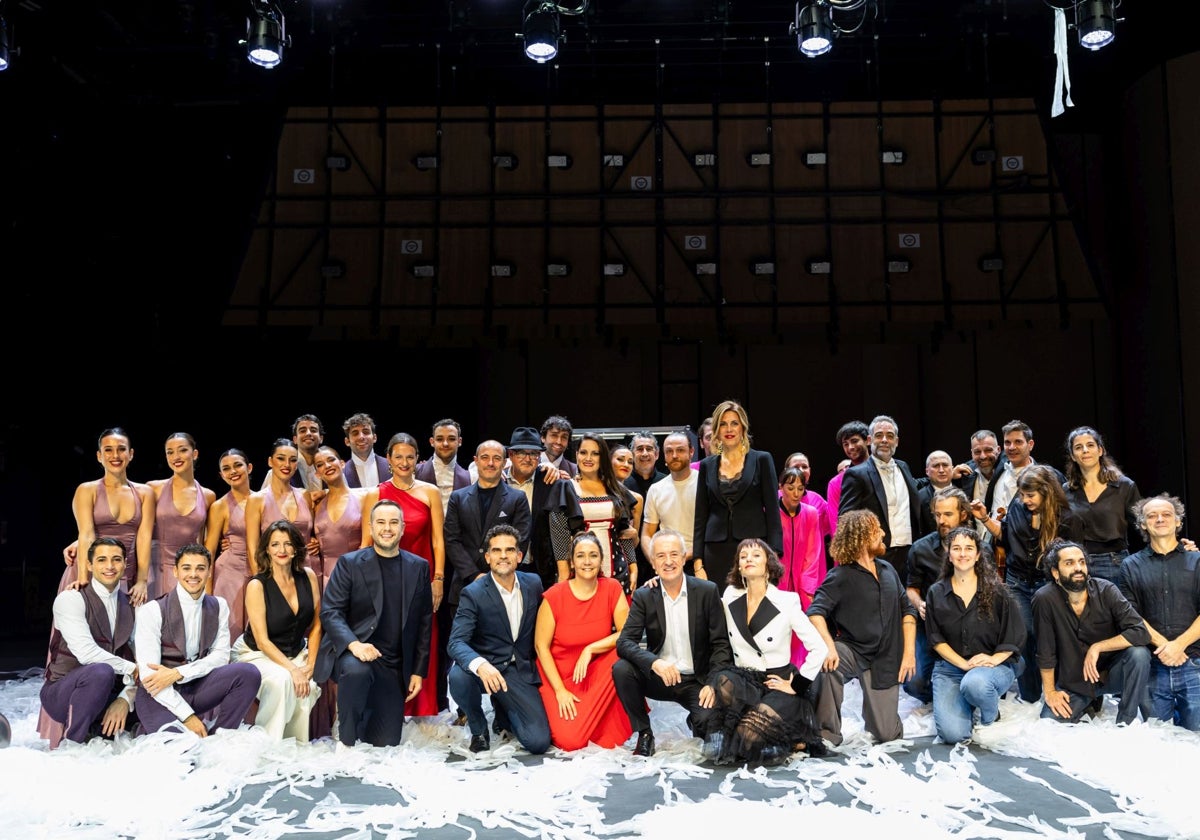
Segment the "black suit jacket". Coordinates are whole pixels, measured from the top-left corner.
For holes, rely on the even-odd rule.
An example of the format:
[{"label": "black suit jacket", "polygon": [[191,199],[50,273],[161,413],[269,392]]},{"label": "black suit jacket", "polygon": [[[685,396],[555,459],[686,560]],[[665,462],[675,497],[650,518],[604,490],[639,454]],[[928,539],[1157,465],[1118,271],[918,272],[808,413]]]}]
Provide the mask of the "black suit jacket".
[{"label": "black suit jacket", "polygon": [[523,553],[527,550],[531,528],[530,507],[522,491],[502,483],[497,487],[482,527],[480,523],[480,504],[477,483],[455,491],[450,496],[443,528],[446,558],[454,572],[446,598],[450,604],[458,604],[460,591],[480,574],[489,571],[484,556],[484,536],[490,528],[498,524],[510,524],[521,534],[519,544]]},{"label": "black suit jacket", "polygon": [[[348,487],[355,488],[360,488],[361,486],[358,474],[352,456],[346,462],[343,469],[343,473]],[[380,483],[388,481],[391,477],[391,469],[390,464],[387,459],[375,453],[374,457],[379,478]]]},{"label": "black suit jacket", "polygon": [[517,638],[513,640],[507,612],[501,597],[499,588],[490,573],[463,587],[447,645],[447,653],[461,669],[469,672],[469,664],[480,655],[500,671],[506,681],[516,678],[533,685],[541,685],[541,680],[536,668],[533,639],[536,619],[543,593],[540,579],[532,573],[516,572],[522,598],[522,615]]},{"label": "black suit jacket", "polygon": [[[414,473],[415,478],[437,486],[436,477],[432,459],[419,463]],[[455,462],[453,489],[457,490],[465,488],[471,485],[470,472]]]},{"label": "black suit jacket", "polygon": [[769,453],[752,449],[747,452],[737,494],[727,503],[720,489],[720,454],[705,457],[699,464],[693,536],[693,554],[703,560],[705,542],[717,543],[758,537],[765,540],[777,554],[783,555],[782,525],[779,514],[779,488],[773,459]]},{"label": "black suit jacket", "polygon": [[[377,627],[384,605],[380,559],[372,546],[343,555],[339,558],[324,592],[321,608],[322,636],[314,678],[318,684],[328,679],[337,658],[355,641],[367,641]],[[429,564],[420,556],[401,550],[399,558],[403,565],[403,600],[401,606],[402,685],[407,688],[411,674],[425,675],[429,666],[433,611]]]},{"label": "black suit jacket", "polygon": [[[864,463],[848,468],[844,473],[838,515],[855,510],[869,510],[877,516],[885,533],[885,541],[890,549],[892,544],[887,501],[881,477],[873,458],[869,457]],[[920,503],[915,483],[907,464],[899,459],[892,459],[905,482],[908,491],[910,512],[910,524],[913,542],[924,534],[920,514]]]},{"label": "black suit jacket", "polygon": [[[732,657],[725,614],[716,583],[688,576],[686,580],[689,630],[695,678],[706,683],[710,672],[731,665]],[[666,621],[663,587],[641,587],[634,592],[628,616],[617,642],[618,655],[649,675],[665,641]],[[641,647],[643,631],[646,638],[646,648]]]}]

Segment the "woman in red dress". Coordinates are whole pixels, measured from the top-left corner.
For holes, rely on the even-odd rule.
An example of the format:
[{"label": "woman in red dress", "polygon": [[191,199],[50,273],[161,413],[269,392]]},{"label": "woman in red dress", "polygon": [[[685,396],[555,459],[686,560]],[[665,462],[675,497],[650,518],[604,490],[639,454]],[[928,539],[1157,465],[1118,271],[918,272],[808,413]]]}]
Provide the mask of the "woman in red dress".
[{"label": "woman in red dress", "polygon": [[536,619],[534,641],[542,683],[539,690],[547,712],[553,745],[570,752],[594,743],[607,749],[625,743],[633,731],[616,693],[611,667],[616,660],[616,641],[628,615],[629,605],[617,580],[600,576],[602,552],[598,535],[586,530],[572,540],[571,577],[546,591]]},{"label": "woman in red dress", "polygon": [[[418,444],[410,434],[397,433],[389,440],[387,455],[393,476],[366,495],[363,502],[363,546],[371,545],[370,512],[376,502],[382,499],[395,500],[403,512],[404,531],[399,544],[400,548],[424,558],[430,563],[434,611],[441,607],[444,587],[445,558],[443,536],[443,511],[440,493],[435,485],[415,478]],[[445,696],[445,687],[439,688],[439,641],[436,620],[432,624],[430,661],[421,691],[405,705],[406,716],[432,716],[440,713],[439,698]]]}]

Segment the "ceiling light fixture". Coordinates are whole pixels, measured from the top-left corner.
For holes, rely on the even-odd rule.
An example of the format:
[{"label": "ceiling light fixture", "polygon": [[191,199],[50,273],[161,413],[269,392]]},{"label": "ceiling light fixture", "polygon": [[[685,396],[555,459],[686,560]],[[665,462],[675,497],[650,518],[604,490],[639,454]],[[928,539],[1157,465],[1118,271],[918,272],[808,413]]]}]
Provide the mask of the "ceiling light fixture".
[{"label": "ceiling light fixture", "polygon": [[1076,27],[1078,31],[1080,45],[1084,48],[1093,51],[1100,49],[1115,41],[1115,27],[1117,20],[1115,16],[1116,0],[1082,0],[1075,5],[1076,19]]},{"label": "ceiling light fixture", "polygon": [[275,67],[282,63],[285,47],[290,47],[290,40],[286,33],[286,22],[282,11],[278,5],[270,0],[252,0],[250,14],[247,18],[247,37],[241,42],[247,47],[247,57],[250,62],[268,69]]},{"label": "ceiling light fixture", "polygon": [[816,57],[831,51],[833,32],[829,9],[826,5],[818,2],[802,7],[800,3],[796,4],[795,20],[790,29],[790,33],[796,36],[798,49],[807,57]]},{"label": "ceiling light fixture", "polygon": [[582,15],[587,9],[589,0],[582,0],[577,7],[565,7],[552,0],[527,0],[523,10],[521,36],[523,40],[525,56],[539,64],[544,64],[556,58],[560,50],[560,45],[567,40],[561,29],[560,14],[571,15]]}]

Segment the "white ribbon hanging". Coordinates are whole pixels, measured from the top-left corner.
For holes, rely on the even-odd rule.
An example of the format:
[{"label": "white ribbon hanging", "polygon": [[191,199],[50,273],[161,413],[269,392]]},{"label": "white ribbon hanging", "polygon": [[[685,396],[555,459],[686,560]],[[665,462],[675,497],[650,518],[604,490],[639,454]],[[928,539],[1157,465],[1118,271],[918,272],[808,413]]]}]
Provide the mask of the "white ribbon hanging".
[{"label": "white ribbon hanging", "polygon": [[1066,107],[1075,107],[1069,94],[1071,86],[1068,63],[1067,24],[1064,10],[1060,8],[1054,8],[1055,21],[1054,26],[1054,50],[1057,60],[1054,96],[1051,113],[1053,117],[1057,117],[1064,113]]}]

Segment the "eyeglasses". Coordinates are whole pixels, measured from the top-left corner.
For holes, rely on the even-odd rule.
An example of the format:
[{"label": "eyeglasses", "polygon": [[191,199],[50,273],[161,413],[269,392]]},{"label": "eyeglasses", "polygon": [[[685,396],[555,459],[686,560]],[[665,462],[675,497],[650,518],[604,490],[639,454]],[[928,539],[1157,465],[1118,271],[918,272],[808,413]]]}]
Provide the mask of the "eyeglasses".
[{"label": "eyeglasses", "polygon": [[537,458],[540,454],[540,452],[535,450],[515,450],[510,453],[512,458]]}]

